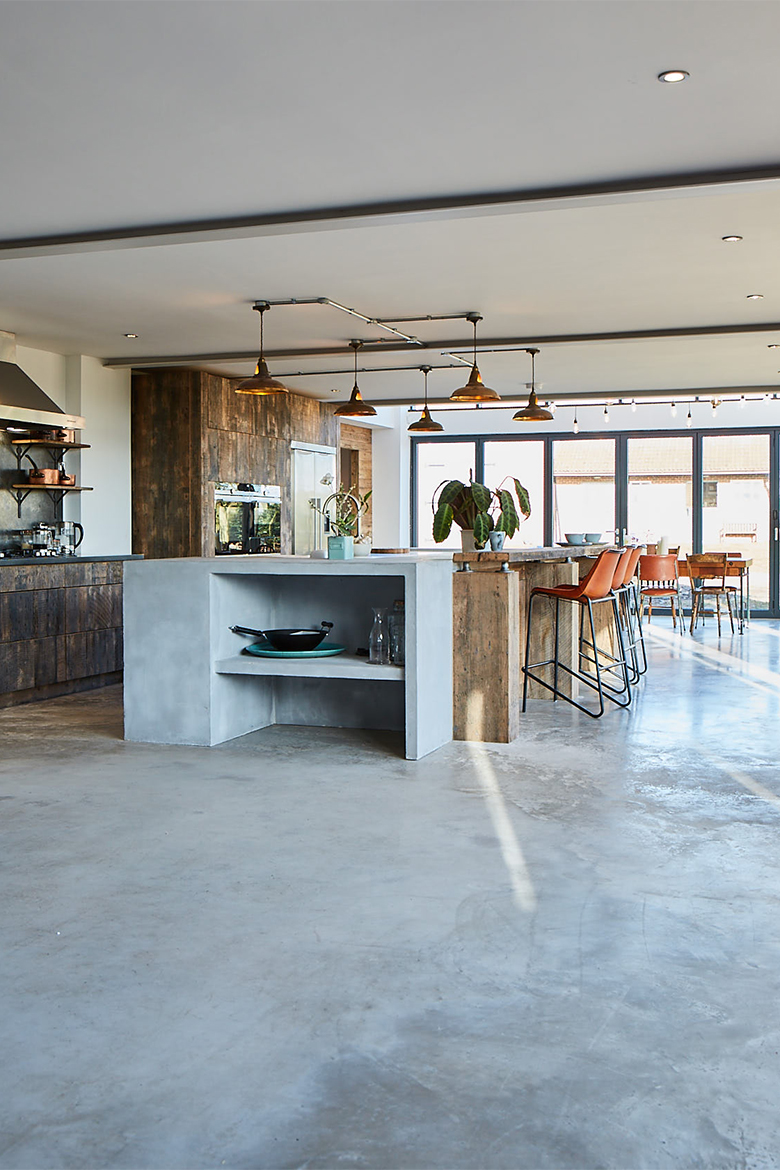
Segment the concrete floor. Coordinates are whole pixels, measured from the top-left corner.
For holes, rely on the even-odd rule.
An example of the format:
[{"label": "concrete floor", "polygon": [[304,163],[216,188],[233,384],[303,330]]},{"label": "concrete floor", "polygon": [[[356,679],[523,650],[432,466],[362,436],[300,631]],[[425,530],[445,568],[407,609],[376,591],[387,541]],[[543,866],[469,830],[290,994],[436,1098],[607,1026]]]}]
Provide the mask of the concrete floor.
[{"label": "concrete floor", "polygon": [[778,623],[755,623],[744,637],[718,639],[713,627],[683,640],[655,618],[651,671],[635,707],[592,722],[563,705],[535,704],[515,745],[452,745],[419,762],[404,762],[394,737],[276,727],[211,750],[122,743],[120,696],[115,689],[0,712],[4,817],[0,1053],[0,1167],[5,1168],[510,1168],[751,1168],[777,1167],[780,1027],[780,777],[777,769],[780,638]]}]

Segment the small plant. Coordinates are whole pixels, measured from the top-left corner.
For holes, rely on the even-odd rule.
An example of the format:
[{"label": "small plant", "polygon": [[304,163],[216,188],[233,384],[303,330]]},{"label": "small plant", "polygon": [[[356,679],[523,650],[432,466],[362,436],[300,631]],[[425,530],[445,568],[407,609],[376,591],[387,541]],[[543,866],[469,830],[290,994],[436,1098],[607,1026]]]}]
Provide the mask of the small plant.
[{"label": "small plant", "polygon": [[361,495],[358,489],[352,486],[348,489],[341,485],[337,491],[331,494],[317,511],[327,519],[329,534],[341,536],[351,536],[359,540],[361,533],[361,518],[367,512],[372,491],[368,491],[365,495]]},{"label": "small plant", "polygon": [[[490,489],[485,485],[471,480],[467,485],[457,480],[443,482],[434,494],[433,536],[436,543],[441,543],[447,539],[454,521],[462,530],[472,530],[476,549],[483,549],[492,530],[501,531],[510,539],[517,530],[521,522],[520,516],[526,520],[532,512],[527,490],[514,477],[506,477],[497,489]],[[510,488],[503,487],[509,479],[514,485],[514,496]]]}]

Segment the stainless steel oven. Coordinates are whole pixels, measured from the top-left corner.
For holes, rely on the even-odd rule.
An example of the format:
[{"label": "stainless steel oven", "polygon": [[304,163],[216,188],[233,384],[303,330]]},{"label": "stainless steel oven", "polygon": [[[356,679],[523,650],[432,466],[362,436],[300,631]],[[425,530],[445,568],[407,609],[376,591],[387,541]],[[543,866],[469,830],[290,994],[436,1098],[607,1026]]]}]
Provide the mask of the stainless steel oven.
[{"label": "stainless steel oven", "polygon": [[279,553],[281,545],[281,493],[280,486],[245,483],[216,483],[215,488],[215,551],[217,555]]}]

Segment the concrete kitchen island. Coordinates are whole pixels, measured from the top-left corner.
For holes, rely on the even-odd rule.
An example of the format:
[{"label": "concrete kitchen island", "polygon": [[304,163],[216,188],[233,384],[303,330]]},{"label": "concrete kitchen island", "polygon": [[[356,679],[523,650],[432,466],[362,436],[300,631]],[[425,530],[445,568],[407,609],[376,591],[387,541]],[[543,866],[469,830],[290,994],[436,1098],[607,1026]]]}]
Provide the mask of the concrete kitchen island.
[{"label": "concrete kitchen island", "polygon": [[[215,745],[274,723],[404,731],[406,758],[416,760],[452,740],[452,562],[449,556],[422,553],[399,556],[373,555],[344,562],[279,555],[171,559],[128,563],[125,572],[125,738],[137,742]],[[329,639],[348,648],[343,655],[313,659],[255,658],[240,653],[254,639],[232,633],[232,624],[259,629],[318,626],[323,620],[335,623]],[[367,647],[375,606],[391,610],[396,599],[404,600],[406,628],[405,666],[376,666],[354,653],[358,647]]]}]

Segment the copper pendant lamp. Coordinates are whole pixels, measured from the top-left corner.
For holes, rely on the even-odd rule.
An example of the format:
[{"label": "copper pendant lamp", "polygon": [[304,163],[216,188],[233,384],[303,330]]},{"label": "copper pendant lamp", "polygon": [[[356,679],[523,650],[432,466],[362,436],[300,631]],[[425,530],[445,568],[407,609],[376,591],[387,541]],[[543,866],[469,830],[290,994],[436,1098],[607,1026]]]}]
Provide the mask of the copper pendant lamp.
[{"label": "copper pendant lamp", "polygon": [[260,314],[260,351],[254,375],[240,383],[236,388],[236,393],[251,394],[262,396],[288,392],[287,387],[271,376],[264,358],[263,341],[263,314],[271,306],[266,302],[256,302],[252,308]]},{"label": "copper pendant lamp", "polygon": [[358,385],[357,374],[358,351],[364,343],[359,340],[354,340],[349,343],[354,351],[354,384],[351,397],[348,402],[337,408],[334,412],[335,417],[368,417],[377,415],[373,406],[363,401]]},{"label": "copper pendant lamp", "polygon": [[428,366],[423,366],[419,368],[423,372],[425,382],[424,405],[423,411],[420,419],[413,423],[407,428],[409,432],[416,433],[443,432],[444,426],[432,419],[428,405],[428,375],[432,367]]},{"label": "copper pendant lamp", "polygon": [[527,406],[517,411],[513,416],[513,421],[523,421],[532,422],[553,420],[552,412],[538,404],[535,388],[535,357],[540,351],[535,348],[530,348],[525,351],[531,355],[532,365],[532,376],[531,389]]},{"label": "copper pendant lamp", "polygon": [[482,318],[479,314],[473,313],[466,317],[473,325],[474,331],[473,352],[473,365],[468,381],[466,385],[454,391],[450,396],[451,401],[459,403],[479,403],[491,401],[500,401],[500,395],[494,390],[487,387],[483,384],[476,360],[477,348],[476,340],[477,324]]}]

